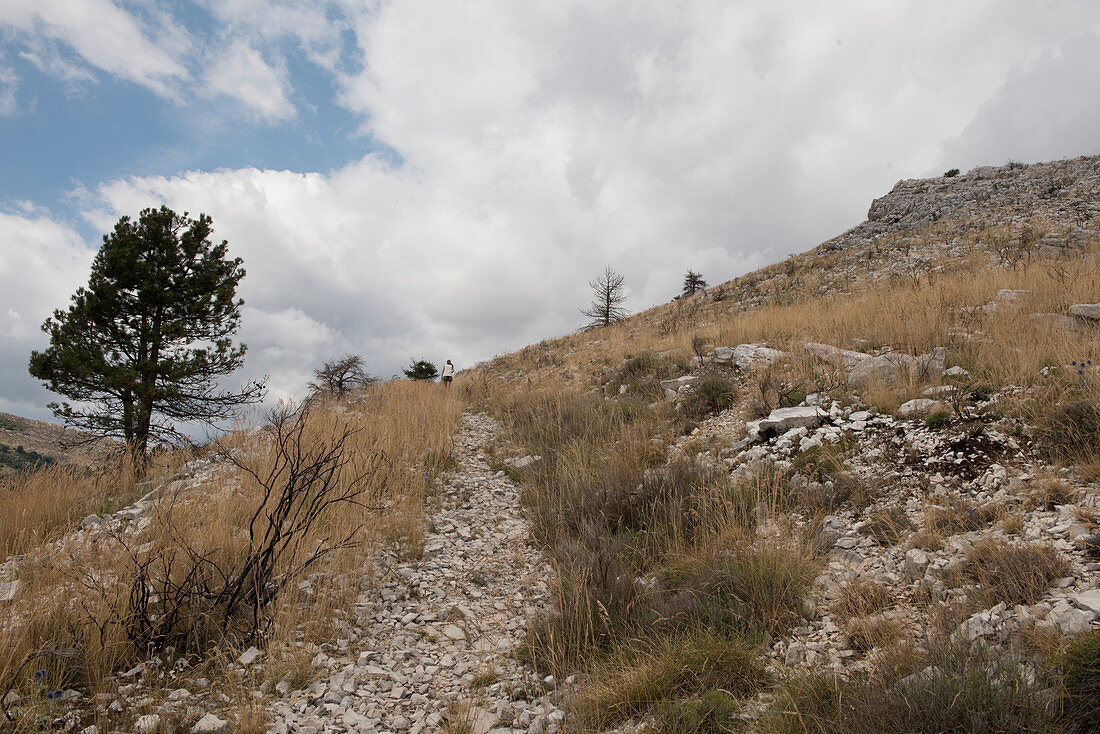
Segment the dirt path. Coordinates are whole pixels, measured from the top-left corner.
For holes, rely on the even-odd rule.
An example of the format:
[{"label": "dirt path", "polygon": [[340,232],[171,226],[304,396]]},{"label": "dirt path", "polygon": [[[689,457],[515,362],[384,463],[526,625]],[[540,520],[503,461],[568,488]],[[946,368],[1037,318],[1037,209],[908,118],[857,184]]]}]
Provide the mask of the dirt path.
[{"label": "dirt path", "polygon": [[520,511],[518,489],[503,473],[491,471],[482,450],[501,428],[487,416],[466,414],[455,442],[456,471],[446,476],[439,501],[432,501],[423,557],[411,561],[388,556],[381,583],[360,595],[356,605],[361,631],[339,655],[322,653],[313,661],[321,677],[308,690],[288,691],[272,706],[277,719],[270,732],[407,732],[414,734],[437,731],[551,733],[557,730],[564,714],[557,708],[552,679],[543,681],[514,655],[524,638],[527,619],[546,604],[550,574],[537,549],[529,542],[528,526]]}]

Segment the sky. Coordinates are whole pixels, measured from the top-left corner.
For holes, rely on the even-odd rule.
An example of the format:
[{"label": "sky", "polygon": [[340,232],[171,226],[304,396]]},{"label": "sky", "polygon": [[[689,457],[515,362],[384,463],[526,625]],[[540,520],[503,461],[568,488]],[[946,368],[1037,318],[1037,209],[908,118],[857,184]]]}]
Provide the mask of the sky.
[{"label": "sky", "polygon": [[39,325],[86,281],[93,256],[118,217],[161,205],[213,218],[216,237],[245,262],[241,338],[249,347],[244,368],[225,384],[267,376],[271,399],[300,398],[320,362],[349,353],[362,355],[369,372],[389,378],[416,357],[465,366],[581,327],[591,279],[609,265],[624,276],[633,312],[669,301],[689,268],[715,284],[810,248],[864,220],[868,204],[901,180],[1003,162],[1050,160],[1100,152],[1100,2],[992,0],[788,0],[523,0],[0,0],[0,411],[45,419],[52,396],[26,372],[29,352],[47,345]]}]

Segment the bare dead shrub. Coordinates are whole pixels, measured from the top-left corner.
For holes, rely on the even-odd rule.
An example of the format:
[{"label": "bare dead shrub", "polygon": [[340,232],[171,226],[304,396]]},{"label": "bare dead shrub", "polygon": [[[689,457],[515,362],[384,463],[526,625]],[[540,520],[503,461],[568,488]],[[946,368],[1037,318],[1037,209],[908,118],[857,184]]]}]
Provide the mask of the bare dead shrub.
[{"label": "bare dead shrub", "polygon": [[[132,588],[123,621],[130,641],[137,649],[163,650],[168,644],[183,650],[199,649],[232,633],[235,640],[252,641],[265,630],[270,619],[264,614],[283,589],[318,561],[336,550],[353,546],[361,525],[338,537],[326,537],[312,549],[302,549],[302,542],[339,504],[348,503],[366,510],[381,510],[364,503],[371,479],[383,461],[383,455],[351,455],[345,447],[357,431],[345,423],[334,423],[329,434],[320,440],[304,438],[309,413],[284,407],[271,412],[268,433],[274,460],[258,469],[234,450],[222,454],[260,486],[259,498],[247,520],[247,547],[239,556],[194,546],[182,533],[172,533],[165,543],[126,549],[131,567]],[[169,507],[165,522],[171,527],[174,518]]]}]

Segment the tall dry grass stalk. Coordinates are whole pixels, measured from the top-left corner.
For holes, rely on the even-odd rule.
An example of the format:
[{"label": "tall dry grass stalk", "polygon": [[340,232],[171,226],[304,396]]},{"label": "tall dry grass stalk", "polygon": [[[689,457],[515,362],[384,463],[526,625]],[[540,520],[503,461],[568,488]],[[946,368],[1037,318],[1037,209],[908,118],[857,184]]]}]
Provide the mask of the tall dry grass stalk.
[{"label": "tall dry grass stalk", "polygon": [[[253,515],[264,518],[263,487],[250,475],[226,463],[209,485],[161,502],[128,533],[109,533],[33,547],[23,540],[27,556],[17,573],[24,586],[0,624],[0,688],[16,687],[31,694],[26,678],[28,657],[52,648],[74,652],[51,663],[51,681],[59,687],[80,683],[96,690],[114,670],[150,654],[135,647],[128,629],[134,574],[139,564],[150,559],[150,572],[185,582],[199,558],[221,569],[233,569],[250,550],[248,525]],[[437,386],[398,382],[371,388],[344,405],[325,405],[309,413],[298,449],[308,452],[348,432],[339,482],[347,482],[364,470],[370,470],[362,502],[332,504],[280,560],[277,575],[305,566],[303,576],[289,580],[286,594],[269,610],[260,610],[271,619],[262,626],[273,667],[298,668],[293,659],[303,642],[330,638],[369,575],[374,553],[383,546],[399,546],[404,552],[416,553],[422,539],[422,509],[427,486],[447,465],[462,404]],[[237,461],[263,478],[275,461],[269,434],[262,429],[228,437]],[[234,646],[239,640],[222,637],[215,609],[184,609],[182,625],[192,625],[181,639],[198,651],[205,645]],[[58,503],[78,508],[79,502],[64,491],[83,492],[89,485],[72,479],[58,488]],[[51,468],[40,477],[23,477],[21,486],[29,491],[50,485],[50,477],[70,475]],[[29,538],[28,531],[15,526],[6,537]],[[312,563],[308,560],[325,548],[332,550]],[[289,660],[274,663],[284,651]],[[351,542],[330,548],[343,538]]]}]

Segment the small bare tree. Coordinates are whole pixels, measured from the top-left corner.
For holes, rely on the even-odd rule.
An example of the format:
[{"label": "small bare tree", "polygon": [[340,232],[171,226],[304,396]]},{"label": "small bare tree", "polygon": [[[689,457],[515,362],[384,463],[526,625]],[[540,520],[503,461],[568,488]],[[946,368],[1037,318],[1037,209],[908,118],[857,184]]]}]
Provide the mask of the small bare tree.
[{"label": "small bare tree", "polygon": [[700,273],[693,272],[689,269],[684,277],[682,295],[684,297],[690,296],[706,288],[708,284]]},{"label": "small bare tree", "polygon": [[364,370],[362,358],[358,355],[346,355],[342,358],[325,361],[322,366],[314,371],[314,381],[309,384],[312,396],[326,396],[341,400],[349,392],[369,385],[377,381],[376,377],[370,375]]},{"label": "small bare tree", "polygon": [[608,325],[625,317],[629,312],[620,305],[626,300],[626,292],[623,282],[624,278],[608,265],[602,274],[589,282],[594,294],[594,299],[591,305],[586,309],[581,309],[581,313],[591,320],[586,328],[593,328]]}]

